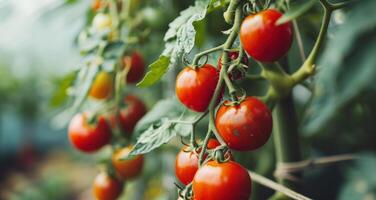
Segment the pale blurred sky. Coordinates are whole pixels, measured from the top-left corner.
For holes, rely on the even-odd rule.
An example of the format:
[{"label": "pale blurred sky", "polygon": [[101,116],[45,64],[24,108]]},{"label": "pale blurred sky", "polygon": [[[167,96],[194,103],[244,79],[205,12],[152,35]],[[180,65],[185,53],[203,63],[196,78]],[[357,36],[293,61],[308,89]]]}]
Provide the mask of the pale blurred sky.
[{"label": "pale blurred sky", "polygon": [[31,72],[40,71],[45,75],[63,73],[70,71],[79,61],[79,54],[73,43],[75,37],[82,27],[85,19],[85,15],[90,1],[82,0],[76,4],[69,6],[63,6],[64,0],[0,0],[0,64],[4,63],[13,70],[12,71],[20,76],[24,76]]}]

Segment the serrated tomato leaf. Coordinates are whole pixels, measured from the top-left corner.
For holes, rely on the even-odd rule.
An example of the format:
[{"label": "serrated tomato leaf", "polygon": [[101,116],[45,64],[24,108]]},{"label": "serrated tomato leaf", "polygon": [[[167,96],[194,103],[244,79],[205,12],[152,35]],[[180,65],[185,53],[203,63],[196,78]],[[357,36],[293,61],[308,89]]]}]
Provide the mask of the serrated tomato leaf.
[{"label": "serrated tomato leaf", "polygon": [[176,136],[177,132],[174,129],[175,124],[170,122],[166,119],[165,118],[161,124],[162,125],[154,126],[156,125],[151,126],[139,136],[137,143],[134,146],[132,151],[131,151],[130,155],[134,155],[143,154],[147,153],[155,149],[168,142],[172,137]]},{"label": "serrated tomato leaf", "polygon": [[160,58],[154,62],[149,66],[149,70],[142,80],[136,85],[142,87],[147,87],[152,85],[159,80],[160,80],[163,75],[167,72],[170,60],[170,58],[162,55],[162,56],[158,57]]},{"label": "serrated tomato leaf", "polygon": [[182,107],[179,103],[177,99],[173,98],[169,98],[167,99],[163,99],[157,102],[153,107],[137,124],[135,128],[135,136],[139,135],[146,130],[151,126],[154,124],[158,124],[163,118],[167,118],[171,119],[180,116],[184,111],[184,107]]},{"label": "serrated tomato leaf", "polygon": [[[164,37],[165,45],[165,49],[159,59],[153,63],[156,66],[153,71],[152,65],[150,66],[150,70],[142,81],[138,84],[144,87],[152,85],[162,78],[163,75],[167,72],[169,68],[175,67],[183,54],[188,53],[192,50],[195,44],[196,35],[196,31],[193,23],[202,20],[206,15],[210,0],[197,0],[194,6],[191,6],[181,12],[179,17],[178,17],[173,21],[169,24],[169,28]],[[149,72],[154,73],[155,74],[150,74]],[[166,62],[168,57],[168,63]]]}]

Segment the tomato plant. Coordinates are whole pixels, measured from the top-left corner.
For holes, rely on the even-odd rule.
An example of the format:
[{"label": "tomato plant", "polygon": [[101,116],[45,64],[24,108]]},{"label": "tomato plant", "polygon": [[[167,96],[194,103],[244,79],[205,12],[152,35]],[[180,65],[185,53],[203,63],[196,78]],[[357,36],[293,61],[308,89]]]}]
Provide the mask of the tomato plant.
[{"label": "tomato plant", "polygon": [[[83,151],[92,152],[111,142],[112,156],[103,161],[107,173],[114,172],[126,181],[138,177],[151,184],[155,180],[148,175],[164,169],[165,153],[180,149],[175,158],[176,185],[179,199],[188,200],[248,200],[252,194],[252,199],[310,199],[292,189],[302,187],[297,180],[304,179],[301,173],[307,168],[306,163],[321,163],[304,160],[301,146],[310,145],[301,143],[301,137],[310,137],[300,133],[298,122],[304,122],[304,116],[316,112],[316,122],[308,122],[312,130],[319,124],[322,131],[335,111],[325,107],[325,118],[317,119],[321,104],[328,105],[341,100],[341,107],[350,102],[342,99],[343,93],[329,99],[321,99],[326,95],[342,90],[335,81],[350,75],[333,75],[332,79],[327,79],[328,74],[341,71],[340,65],[345,59],[338,59],[332,62],[327,57],[326,66],[320,66],[319,56],[330,57],[341,53],[320,53],[328,51],[322,48],[330,29],[329,22],[336,26],[332,15],[335,10],[342,14],[350,11],[343,9],[349,2],[332,3],[326,0],[299,2],[280,0],[245,1],[241,0],[216,1],[198,0],[194,2],[167,0],[162,2],[128,1],[113,0],[104,5],[95,2],[95,15],[78,39],[80,50],[84,56],[85,64],[79,72],[71,90],[73,95],[72,113],[88,109],[94,116],[87,119],[74,117],[69,128],[69,135],[74,146]],[[358,34],[368,26],[355,23],[356,29],[341,37],[360,42],[364,35]],[[257,187],[252,187],[251,176],[253,181],[275,190],[276,194],[264,193]],[[360,50],[343,45],[342,58]],[[311,97],[316,103],[315,110],[306,109]],[[88,96],[103,100],[93,107]],[[173,148],[161,148],[156,154],[151,152],[166,143]],[[319,67],[335,67],[330,70],[316,73]],[[267,179],[275,168],[276,182]],[[150,158],[154,165],[148,168],[143,160]],[[323,15],[321,25],[311,18]],[[112,126],[108,126],[102,116],[109,116]],[[176,136],[180,136],[184,147],[177,143]],[[309,93],[303,98],[297,98],[300,93]],[[325,82],[331,85],[330,92],[325,87]],[[105,139],[92,139],[104,135],[108,133]],[[338,159],[323,159],[327,162],[339,161]],[[141,98],[151,107],[149,112]],[[167,25],[169,18],[175,18]],[[141,174],[143,168],[148,171]],[[319,3],[324,12],[319,9]]]},{"label": "tomato plant", "polygon": [[101,200],[115,200],[119,197],[123,190],[123,183],[115,178],[108,175],[108,174],[101,172],[103,173],[98,174],[95,179],[93,185],[93,192],[96,199]]}]

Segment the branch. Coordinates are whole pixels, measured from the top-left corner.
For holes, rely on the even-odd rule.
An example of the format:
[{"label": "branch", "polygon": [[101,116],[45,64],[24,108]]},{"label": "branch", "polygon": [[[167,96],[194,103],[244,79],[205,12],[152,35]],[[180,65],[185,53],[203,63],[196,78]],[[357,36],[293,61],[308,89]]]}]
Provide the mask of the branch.
[{"label": "branch", "polygon": [[341,155],[338,155],[325,157],[314,159],[310,159],[297,162],[293,162],[285,163],[282,162],[277,164],[277,167],[274,173],[275,177],[282,178],[287,178],[294,181],[298,181],[298,178],[294,177],[293,173],[295,173],[303,171],[310,168],[319,167],[330,164],[339,162],[348,161],[352,160],[356,158],[353,154],[345,154]]},{"label": "branch", "polygon": [[253,181],[272,189],[276,191],[280,192],[293,199],[298,200],[312,200],[312,199],[296,192],[288,188],[273,181],[254,172],[250,171],[248,171]]}]

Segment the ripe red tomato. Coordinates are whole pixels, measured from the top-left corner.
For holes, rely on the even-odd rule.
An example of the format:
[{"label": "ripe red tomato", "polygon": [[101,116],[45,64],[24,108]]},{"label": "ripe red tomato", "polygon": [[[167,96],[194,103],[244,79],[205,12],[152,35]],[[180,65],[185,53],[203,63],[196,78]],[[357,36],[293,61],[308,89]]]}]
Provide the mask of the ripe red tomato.
[{"label": "ripe red tomato", "polygon": [[272,128],[272,119],[271,112],[265,104],[259,100],[253,97],[248,97],[238,105],[229,106],[229,101],[224,102],[220,107],[216,115],[215,124],[219,133],[228,146],[232,149],[237,150],[243,151],[252,150],[256,149],[265,144],[269,138],[271,134]]},{"label": "ripe red tomato", "polygon": [[[232,80],[238,80],[242,78],[243,76],[242,72],[238,70],[233,70],[229,75]],[[230,61],[233,61],[237,59],[239,55],[239,53],[237,52],[228,52],[228,55],[230,59]],[[246,55],[244,55],[241,61],[242,64],[248,65],[248,59]],[[222,66],[222,54],[219,58],[218,63],[218,70],[221,70]]]},{"label": "ripe red tomato", "polygon": [[90,125],[87,121],[87,117],[85,113],[82,114],[78,114],[74,116],[69,125],[68,130],[69,138],[74,147],[81,151],[89,153],[98,150],[105,145],[109,143],[111,136],[111,131],[110,127],[103,116],[99,116],[96,125]]},{"label": "ripe red tomato", "polygon": [[97,200],[115,200],[119,197],[123,190],[123,183],[115,178],[112,177],[103,172],[99,174],[98,174],[95,179],[93,185],[93,193]]},{"label": "ripe red tomato", "polygon": [[194,69],[190,67],[185,67],[178,75],[176,81],[176,94],[180,101],[187,107],[194,111],[198,112],[202,112],[206,111],[211,100],[213,96],[217,83],[219,79],[219,73],[216,68],[209,64],[206,64],[201,67]]},{"label": "ripe red tomato", "polygon": [[135,52],[134,52],[130,55],[132,56],[124,56],[123,61],[124,66],[126,66],[129,62],[130,64],[130,68],[126,78],[127,83],[133,84],[138,82],[139,81],[140,81],[144,74],[145,70],[145,65],[142,57],[139,53]]},{"label": "ripe red tomato", "polygon": [[[194,152],[189,150],[189,147],[186,147],[182,149],[181,150],[176,157],[175,165],[175,169],[176,177],[185,185],[189,184],[192,181],[195,174],[198,169],[199,161],[199,155]],[[221,144],[218,141],[214,139],[210,139],[207,146],[208,149],[213,149]]]},{"label": "ripe red tomato", "polygon": [[112,156],[112,162],[114,167],[118,173],[123,179],[127,180],[132,179],[137,177],[141,174],[143,167],[144,163],[144,159],[143,155],[139,155],[135,156],[130,159],[126,160],[119,160],[128,156],[132,149],[131,147],[126,147],[115,151],[113,155]]},{"label": "ripe red tomato", "polygon": [[105,72],[100,72],[96,77],[93,83],[89,92],[89,96],[90,96],[97,99],[104,99],[110,96],[112,92],[113,88],[113,78],[109,73]]},{"label": "ripe red tomato", "polygon": [[147,109],[145,105],[142,100],[137,97],[132,95],[129,95],[125,97],[124,102],[126,106],[125,108],[121,109],[118,117],[116,118],[114,114],[109,118],[114,126],[117,122],[121,129],[125,132],[126,136],[130,137],[138,121],[146,114],[147,110]]},{"label": "ripe red tomato", "polygon": [[276,10],[272,9],[268,9],[260,12],[256,14],[252,14],[245,18],[241,25],[240,32],[240,39],[245,51],[251,56],[255,59],[264,62],[272,62],[276,61],[286,54],[290,47],[292,42],[292,28],[291,21],[280,25],[276,25],[276,22],[283,14]]},{"label": "ripe red tomato", "polygon": [[199,169],[194,177],[192,186],[195,200],[249,200],[251,193],[251,185],[252,187],[251,179],[249,175],[247,170],[239,164],[233,161],[229,161],[224,163],[219,163],[216,161],[210,161]]}]

